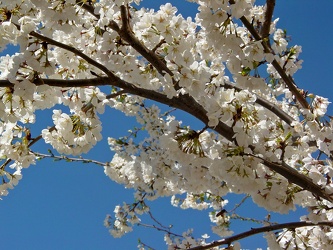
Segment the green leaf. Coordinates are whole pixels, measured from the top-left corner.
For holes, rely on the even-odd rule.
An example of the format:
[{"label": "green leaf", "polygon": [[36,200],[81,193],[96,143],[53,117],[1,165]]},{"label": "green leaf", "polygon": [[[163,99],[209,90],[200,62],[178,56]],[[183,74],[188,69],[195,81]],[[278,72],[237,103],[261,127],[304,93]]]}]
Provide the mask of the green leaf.
[{"label": "green leaf", "polygon": [[242,76],[248,76],[251,71],[252,70],[248,67],[243,67],[241,73]]}]

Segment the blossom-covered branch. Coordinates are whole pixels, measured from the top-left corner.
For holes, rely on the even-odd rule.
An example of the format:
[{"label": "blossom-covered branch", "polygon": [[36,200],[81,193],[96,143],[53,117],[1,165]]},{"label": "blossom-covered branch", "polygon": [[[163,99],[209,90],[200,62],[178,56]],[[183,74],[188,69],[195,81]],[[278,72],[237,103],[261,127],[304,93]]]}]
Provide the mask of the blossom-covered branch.
[{"label": "blossom-covered branch", "polygon": [[[132,0],[98,1],[55,1],[14,0],[5,4],[0,3],[1,23],[0,27],[1,47],[10,44],[18,45],[20,51],[0,58],[0,150],[2,182],[0,186],[0,196],[6,196],[22,177],[21,171],[40,159],[51,158],[70,161],[93,162],[102,166],[106,175],[118,183],[135,190],[135,203],[115,207],[115,220],[104,222],[113,236],[120,237],[140,222],[140,215],[150,210],[145,201],[170,196],[172,205],[199,210],[207,209],[213,232],[224,239],[211,244],[227,244],[259,232],[268,232],[284,228],[295,229],[295,235],[316,235],[316,241],[330,246],[331,225],[333,196],[333,166],[331,157],[333,150],[333,123],[326,114],[329,102],[327,98],[299,90],[291,77],[301,68],[300,45],[290,46],[285,32],[277,26],[277,19],[273,20],[275,0],[266,0],[266,6],[255,5],[251,0],[207,1],[192,0],[199,5],[195,19],[185,18],[170,4],[162,5],[159,10],[138,9],[131,6]],[[268,226],[232,236],[230,222],[232,215],[224,208],[228,202],[225,197],[228,193],[243,194],[268,211],[286,213],[298,207],[308,207],[308,215],[300,219],[304,222]],[[102,130],[102,121],[107,117],[106,106],[135,118],[138,124],[128,135],[115,138],[109,129]],[[181,235],[165,236],[166,245],[176,248],[189,248],[195,246],[214,247],[206,243],[207,235],[195,240],[190,230]],[[93,161],[80,157],[102,140],[102,133],[107,135],[107,143],[114,154],[108,163]],[[38,135],[31,134],[30,128],[35,125],[39,110],[50,110],[52,124]],[[268,245],[286,247],[293,236],[284,231],[276,238],[269,234]],[[48,154],[32,149],[42,140],[53,148]],[[307,246],[319,249],[312,238],[303,240]],[[188,122],[183,113],[198,118]],[[317,232],[315,225],[325,226],[323,232]],[[249,218],[241,215],[236,218]]]},{"label": "blossom-covered branch", "polygon": [[[310,107],[308,103],[301,93],[300,90],[297,89],[296,85],[293,80],[292,77],[287,75],[279,63],[274,59],[272,62],[272,64],[279,74],[288,87],[290,91],[294,94],[296,98],[303,108],[310,109]],[[258,41],[261,41],[266,53],[272,53],[268,43],[265,40],[266,37],[261,37],[259,34],[245,16],[241,16],[240,19],[244,25],[249,31],[254,38]],[[230,4],[235,4],[235,0],[229,0]],[[268,5],[271,10],[271,7],[272,9],[273,3],[269,3]]]},{"label": "blossom-covered branch", "polygon": [[164,72],[168,73],[170,76],[174,76],[172,72],[162,61],[154,52],[153,50],[150,50],[139,41],[134,35],[133,31],[132,31],[130,26],[129,19],[125,5],[120,6],[122,25],[120,29],[117,23],[112,20],[109,25],[114,30],[119,34],[121,38],[125,40],[127,42],[146,59],[156,68],[161,75],[162,75],[166,74]]},{"label": "blossom-covered branch", "polygon": [[267,0],[266,2],[265,19],[261,29],[260,35],[262,39],[267,39],[269,42],[269,37],[271,24],[274,11],[275,5],[275,0]]},{"label": "blossom-covered branch", "polygon": [[[122,85],[116,83],[112,81],[107,77],[97,77],[99,78],[79,79],[50,79],[46,78],[44,79],[40,78],[36,78],[33,82],[37,85],[44,84],[51,86],[64,88],[77,87],[100,86],[107,86],[111,85],[126,89],[126,86],[129,86],[129,84]],[[276,105],[270,102],[259,96],[257,96],[255,102],[269,110],[275,114],[283,120],[290,126],[294,119]],[[14,87],[14,84],[7,80],[0,80],[0,87]],[[223,86],[230,89],[230,88],[239,91],[243,90],[241,88],[231,84],[225,83],[224,82]],[[124,92],[128,93],[132,93],[134,92],[124,90]],[[144,96],[150,99],[152,99],[148,96]]]},{"label": "blossom-covered branch", "polygon": [[90,64],[94,66],[102,71],[112,79],[115,77],[113,73],[107,69],[107,67],[101,64],[94,60],[90,57],[76,48],[73,47],[57,41],[48,37],[42,35],[34,31],[33,31],[29,33],[31,34],[30,35],[39,39],[42,41],[66,50],[71,52],[87,61]]}]

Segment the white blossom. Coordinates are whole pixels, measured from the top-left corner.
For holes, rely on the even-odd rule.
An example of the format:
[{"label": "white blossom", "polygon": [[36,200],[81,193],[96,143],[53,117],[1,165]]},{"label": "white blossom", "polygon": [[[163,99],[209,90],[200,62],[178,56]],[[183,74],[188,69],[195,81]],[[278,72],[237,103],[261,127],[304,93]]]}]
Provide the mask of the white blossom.
[{"label": "white blossom", "polygon": [[[308,213],[300,219],[314,223],[333,220],[331,199],[318,193],[332,194],[333,190],[332,177],[333,123],[326,114],[330,102],[325,98],[299,90],[301,98],[286,84],[303,65],[299,58],[302,48],[297,45],[290,46],[286,31],[278,27],[278,19],[273,20],[268,28],[269,38],[258,38],[252,33],[262,31],[267,6],[257,6],[253,0],[217,1],[191,0],[199,5],[195,18],[184,18],[172,4],[166,3],[157,10],[130,7],[132,3],[140,5],[140,0],[62,1],[1,1],[0,47],[17,44],[20,52],[0,57],[0,79],[3,84],[0,88],[0,159],[11,159],[0,170],[3,181],[0,185],[0,196],[5,196],[22,178],[22,171],[42,158],[30,147],[41,139],[61,155],[81,155],[88,152],[102,139],[102,124],[99,117],[111,107],[137,120],[138,126],[128,131],[129,135],[115,139],[107,127],[105,133],[110,133],[107,142],[114,155],[104,167],[105,174],[118,183],[135,190],[135,203],[119,205],[114,210],[114,216],[108,215],[104,222],[114,237],[120,237],[132,230],[151,209],[145,202],[166,196],[171,197],[171,204],[182,209],[203,210],[209,214],[213,233],[224,238],[234,234],[229,224],[237,217],[223,209],[229,201],[223,198],[229,193],[249,195],[253,202],[269,211],[288,213],[300,206],[308,208]],[[268,232],[264,235],[270,248],[328,249],[332,247],[332,229],[328,227],[307,226],[290,231],[286,229],[278,235]],[[164,239],[169,248],[187,248],[206,244],[211,235],[205,234],[196,240],[189,229],[178,238],[165,235]],[[41,137],[31,138],[29,127],[43,118],[38,110],[52,109],[52,124],[41,131]],[[187,126],[192,119],[184,115],[184,111],[201,121],[201,128]],[[311,99],[309,106],[302,104],[297,98]],[[235,242],[229,249],[240,249],[239,243]],[[276,64],[280,66],[288,78],[281,73]],[[168,110],[168,106],[175,107],[178,111]],[[250,24],[242,25],[245,17]],[[80,87],[80,82],[90,82]],[[128,24],[128,30],[122,30]],[[156,105],[159,101],[165,105]]]}]

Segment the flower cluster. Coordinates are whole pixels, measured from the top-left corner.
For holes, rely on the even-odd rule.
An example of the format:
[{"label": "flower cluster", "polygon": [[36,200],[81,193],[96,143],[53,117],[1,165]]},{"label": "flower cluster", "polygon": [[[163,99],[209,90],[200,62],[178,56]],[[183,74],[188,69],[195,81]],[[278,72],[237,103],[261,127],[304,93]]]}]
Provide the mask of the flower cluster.
[{"label": "flower cluster", "polygon": [[77,113],[79,114],[70,115],[63,113],[59,110],[54,110],[52,118],[55,125],[54,129],[45,129],[42,131],[42,135],[46,143],[50,143],[59,153],[77,155],[88,152],[98,141],[102,139],[101,133],[101,126],[100,122],[97,117],[87,117],[84,112]]}]

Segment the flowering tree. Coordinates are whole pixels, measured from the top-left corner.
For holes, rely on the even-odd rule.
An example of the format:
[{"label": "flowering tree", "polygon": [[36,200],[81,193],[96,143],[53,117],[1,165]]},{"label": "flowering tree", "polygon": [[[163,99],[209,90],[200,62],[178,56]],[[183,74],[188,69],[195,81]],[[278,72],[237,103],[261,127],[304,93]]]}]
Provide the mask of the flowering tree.
[{"label": "flowering tree", "polygon": [[[114,216],[107,216],[105,223],[113,236],[118,237],[132,230],[133,225],[140,224],[140,213],[150,213],[146,201],[170,195],[172,204],[181,208],[208,209],[210,221],[214,223],[212,231],[223,239],[208,243],[205,235],[197,240],[189,233],[178,235],[165,228],[165,241],[171,249],[207,249],[226,245],[235,249],[239,246],[237,240],[264,232],[270,248],[331,249],[333,244],[332,235],[333,170],[331,160],[333,156],[333,123],[325,113],[329,102],[326,98],[308,93],[297,86],[293,80],[293,75],[302,66],[298,56],[301,51],[301,46],[289,46],[285,31],[277,28],[277,20],[272,20],[275,0],[267,0],[265,6],[256,6],[253,0],[206,1],[194,0],[199,6],[194,22],[191,18],[184,19],[171,4],[162,5],[158,11],[136,8],[140,1],[47,0],[5,0],[1,5],[0,47],[4,48],[8,44],[19,45],[19,52],[0,59],[0,115],[0,153],[2,161],[0,195],[8,195],[8,189],[17,185],[22,176],[21,172],[39,159],[50,157],[72,161],[87,161],[103,165],[105,174],[118,183],[135,190],[136,203],[116,207]],[[299,206],[307,209],[309,214],[289,223],[278,224],[267,218],[262,221],[262,227],[235,235],[229,228],[230,221],[238,216],[232,211],[226,211],[224,207],[228,202],[224,197],[229,193],[244,194],[266,210],[285,214]],[[101,140],[102,126],[99,118],[104,112],[106,106],[119,110],[128,116],[134,116],[141,125],[122,138],[108,138],[108,142],[115,155],[106,163],[75,157],[87,152]],[[36,110],[53,109],[53,126],[43,129],[39,136],[31,135],[29,128],[34,124]],[[203,126],[196,131],[176,117],[175,110],[181,110],[197,118]],[[34,151],[32,146],[40,141],[50,144],[58,154]],[[59,103],[63,109],[54,109]]]}]

